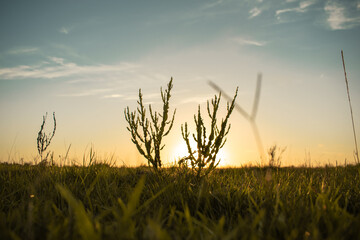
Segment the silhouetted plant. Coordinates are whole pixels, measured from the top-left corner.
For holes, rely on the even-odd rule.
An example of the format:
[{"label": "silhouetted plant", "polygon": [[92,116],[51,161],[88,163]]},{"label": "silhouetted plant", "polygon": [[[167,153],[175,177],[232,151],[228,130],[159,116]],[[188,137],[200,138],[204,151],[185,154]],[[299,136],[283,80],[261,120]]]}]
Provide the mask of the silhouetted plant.
[{"label": "silhouetted plant", "polygon": [[47,113],[43,116],[43,120],[42,124],[38,133],[37,142],[37,147],[40,158],[41,163],[46,163],[48,157],[50,153],[50,152],[47,153],[45,158],[43,158],[43,155],[46,150],[50,144],[52,139],[53,139],[56,129],[56,123],[55,112],[53,112],[53,118],[54,124],[52,134],[51,131],[48,135],[44,132],[45,122],[46,124]]},{"label": "silhouetted plant", "polygon": [[268,149],[269,161],[269,167],[280,167],[281,165],[281,158],[283,153],[285,152],[286,148],[287,147],[283,148],[278,147],[276,144],[272,146]]},{"label": "silhouetted plant", "polygon": [[131,140],[136,146],[141,155],[143,155],[148,161],[149,167],[150,165],[156,170],[161,167],[161,162],[160,153],[163,148],[162,141],[163,137],[168,135],[173,125],[176,111],[176,108],[174,111],[171,120],[169,120],[169,102],[171,95],[172,84],[173,79],[170,80],[165,91],[160,90],[163,104],[163,110],[162,114],[152,110],[152,108],[149,104],[150,120],[146,117],[146,110],[143,103],[143,96],[140,88],[139,91],[139,97],[137,111],[131,112],[128,107],[124,110],[125,118],[129,125],[127,128],[131,135]]},{"label": "silhouetted plant", "polygon": [[[186,143],[189,155],[178,162],[181,164],[190,165],[197,177],[205,176],[216,168],[220,161],[216,162],[216,157],[218,152],[224,145],[226,141],[226,136],[229,132],[231,125],[227,123],[234,108],[236,96],[237,96],[238,89],[237,87],[235,95],[230,105],[227,102],[227,113],[225,119],[222,119],[220,129],[217,125],[217,113],[221,97],[221,91],[218,98],[216,95],[211,101],[212,109],[211,111],[209,101],[207,101],[207,109],[208,115],[211,119],[210,134],[208,137],[206,133],[206,128],[201,113],[199,104],[197,116],[194,114],[194,119],[196,126],[196,134],[192,134],[193,138],[197,145],[197,149],[193,150],[190,144],[189,134],[187,123],[181,127],[182,136]],[[191,164],[187,164],[189,160]]]}]

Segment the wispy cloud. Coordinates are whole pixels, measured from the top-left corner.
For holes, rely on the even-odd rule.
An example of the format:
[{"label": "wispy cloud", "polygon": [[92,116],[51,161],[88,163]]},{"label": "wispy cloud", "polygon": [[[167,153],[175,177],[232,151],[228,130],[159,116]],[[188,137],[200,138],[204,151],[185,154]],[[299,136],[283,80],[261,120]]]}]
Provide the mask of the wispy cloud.
[{"label": "wispy cloud", "polygon": [[302,1],[300,2],[298,7],[293,8],[289,8],[281,9],[276,11],[276,15],[278,18],[279,20],[280,15],[285,13],[292,12],[303,13],[307,11],[309,7],[315,3],[315,1],[313,0],[309,0],[305,1]]},{"label": "wispy cloud", "polygon": [[52,48],[53,47],[59,50],[65,55],[70,57],[74,57],[80,59],[86,60],[86,58],[82,56],[73,48],[72,47],[61,44],[52,44]]},{"label": "wispy cloud", "polygon": [[[128,62],[123,62],[115,64],[87,65],[78,64],[74,62],[70,62],[65,59],[57,57],[50,57],[36,65],[21,65],[9,68],[0,68],[0,81],[8,80],[35,79],[55,79],[63,82],[69,85],[69,88],[65,88],[55,95],[59,97],[82,97],[95,96],[104,99],[121,99],[126,101],[138,99],[137,88],[141,86],[145,82],[151,85],[152,82],[160,83],[158,82],[168,81],[169,77],[166,77],[162,74],[149,69],[142,65]],[[159,98],[159,92],[152,92],[146,91],[143,98],[155,104]]]},{"label": "wispy cloud", "polygon": [[[327,22],[329,26],[332,30],[338,30],[349,29],[354,27],[360,25],[360,18],[357,13],[357,15],[353,17],[349,16],[350,12],[344,5],[339,2],[330,1],[325,5],[324,9],[328,16],[327,21]],[[357,3],[357,9],[359,9],[359,3]]]},{"label": "wispy cloud", "polygon": [[204,9],[211,8],[215,7],[222,4],[224,1],[225,0],[216,0],[216,1],[209,3],[208,3],[204,5]]},{"label": "wispy cloud", "polygon": [[90,89],[84,90],[80,92],[73,93],[59,94],[56,96],[63,97],[81,97],[94,96],[108,92],[112,91],[112,89],[100,89],[96,88],[98,89]]},{"label": "wispy cloud", "polygon": [[[143,94],[143,99],[155,99],[159,98],[159,96],[160,94],[156,92],[157,93],[147,93]],[[133,95],[129,96],[123,96],[125,100],[136,100],[138,99],[138,95]]]},{"label": "wispy cloud", "polygon": [[186,98],[181,101],[181,104],[194,103],[199,104],[206,103],[209,99],[209,97],[207,96],[200,97],[200,96],[198,97],[190,97]]},{"label": "wispy cloud", "polygon": [[70,28],[62,27],[59,29],[59,32],[65,34],[65,35],[69,34],[70,30]]},{"label": "wispy cloud", "polygon": [[50,60],[58,64],[63,65],[64,65],[64,59],[63,58],[53,57],[49,57]]},{"label": "wispy cloud", "polygon": [[250,14],[249,19],[251,19],[259,15],[259,13],[260,15],[262,11],[256,7],[254,8],[249,11],[249,16]]},{"label": "wispy cloud", "polygon": [[39,48],[33,47],[21,47],[23,48],[19,48],[13,49],[8,51],[7,53],[12,55],[27,54],[31,54],[39,51]]},{"label": "wispy cloud", "polygon": [[121,94],[109,94],[111,95],[106,95],[101,98],[122,98],[125,96]]},{"label": "wispy cloud", "polygon": [[261,46],[265,46],[267,42],[259,41],[254,40],[241,37],[235,37],[237,38],[232,38],[232,42],[233,41],[240,45],[249,45],[261,47]]},{"label": "wispy cloud", "polygon": [[49,57],[50,62],[37,65],[26,65],[18,66],[10,68],[0,68],[0,79],[21,79],[30,78],[51,79],[65,77],[69,77],[81,75],[85,77],[91,75],[99,75],[107,73],[128,72],[133,71],[140,66],[135,64],[123,62],[118,64],[108,65],[79,65],[75,63],[71,62],[66,62],[64,59],[56,57]]}]

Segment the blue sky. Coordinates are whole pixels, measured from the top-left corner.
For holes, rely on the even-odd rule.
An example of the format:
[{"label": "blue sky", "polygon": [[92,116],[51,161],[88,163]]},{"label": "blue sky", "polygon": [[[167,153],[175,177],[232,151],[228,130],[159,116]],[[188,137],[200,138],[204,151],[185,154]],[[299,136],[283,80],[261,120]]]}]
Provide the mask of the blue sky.
[{"label": "blue sky", "polygon": [[[0,157],[2,161],[23,159],[30,161],[36,157],[36,138],[43,115],[47,112],[56,112],[58,127],[51,149],[56,156],[65,154],[67,147],[71,144],[70,155],[79,160],[92,145],[104,159],[108,155],[114,155],[118,161],[131,165],[145,162],[136,152],[130,141],[123,115],[123,109],[127,106],[135,108],[138,88],[142,88],[146,102],[160,108],[160,89],[174,76],[172,107],[178,109],[174,129],[165,141],[167,145],[163,154],[165,161],[173,162],[181,143],[180,125],[187,120],[190,125],[198,104],[202,105],[216,93],[207,83],[211,79],[231,95],[239,85],[238,104],[250,111],[258,72],[264,75],[257,123],[266,149],[274,144],[288,148],[283,156],[283,164],[302,164],[311,157],[314,164],[351,162],[354,146],[340,53],[343,48],[349,78],[356,128],[360,129],[360,67],[360,49],[358,45],[360,37],[360,1],[350,1],[291,0],[283,1],[236,1],[232,0],[200,1],[2,1],[0,9],[0,130]],[[258,154],[251,128],[241,115],[235,112],[231,118],[232,128],[223,154],[226,164],[238,165],[258,162]]]}]

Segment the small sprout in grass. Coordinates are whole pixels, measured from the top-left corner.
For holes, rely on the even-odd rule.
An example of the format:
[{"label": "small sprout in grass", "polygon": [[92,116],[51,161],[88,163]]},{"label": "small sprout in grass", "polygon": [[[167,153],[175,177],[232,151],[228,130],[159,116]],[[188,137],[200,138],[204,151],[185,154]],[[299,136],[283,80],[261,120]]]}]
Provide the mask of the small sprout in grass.
[{"label": "small sprout in grass", "polygon": [[43,116],[43,120],[42,124],[38,133],[37,142],[37,147],[40,158],[41,164],[43,164],[47,162],[47,159],[50,153],[50,152],[47,153],[44,159],[43,156],[43,155],[46,150],[50,144],[54,136],[56,128],[56,123],[55,112],[53,112],[53,119],[54,123],[53,127],[53,131],[47,135],[44,131],[45,124],[46,122],[47,114],[47,112],[45,116]]},{"label": "small sprout in grass", "polygon": [[133,112],[130,111],[128,106],[124,111],[125,119],[128,123],[127,129],[131,134],[131,140],[136,146],[140,154],[144,156],[148,160],[148,164],[152,166],[156,170],[162,166],[160,154],[161,150],[165,147],[162,144],[163,137],[168,135],[173,125],[176,111],[173,112],[172,118],[169,118],[169,102],[171,95],[171,90],[173,86],[172,79],[169,82],[165,91],[161,90],[161,96],[163,104],[163,110],[161,114],[152,109],[151,105],[149,105],[150,121],[146,116],[146,110],[143,103],[143,96],[140,88],[139,93],[138,108]]},{"label": "small sprout in grass", "polygon": [[217,113],[221,97],[221,92],[219,93],[219,97],[215,95],[214,99],[211,100],[212,109],[210,109],[210,104],[208,100],[207,105],[207,109],[208,115],[211,119],[210,134],[211,135],[207,136],[205,124],[201,115],[200,104],[198,108],[198,114],[193,116],[196,126],[196,134],[192,134],[194,140],[197,144],[197,149],[193,150],[190,143],[188,127],[187,123],[181,126],[182,136],[186,143],[189,155],[190,156],[180,159],[179,164],[180,165],[190,160],[190,165],[197,177],[205,176],[215,169],[218,164],[219,164],[220,160],[216,162],[216,157],[218,152],[224,145],[226,141],[226,137],[230,129],[230,124],[228,125],[229,118],[234,108],[236,96],[237,96],[238,88],[237,89],[234,97],[232,100],[231,104],[227,103],[227,113],[225,119],[221,120],[220,130],[217,124]]}]

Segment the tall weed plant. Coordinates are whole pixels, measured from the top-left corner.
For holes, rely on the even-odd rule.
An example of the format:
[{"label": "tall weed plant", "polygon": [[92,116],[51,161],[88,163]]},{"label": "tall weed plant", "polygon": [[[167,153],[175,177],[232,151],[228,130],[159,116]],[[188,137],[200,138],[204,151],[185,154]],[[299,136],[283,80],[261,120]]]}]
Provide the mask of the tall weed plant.
[{"label": "tall weed plant", "polygon": [[46,153],[46,155],[44,158],[44,154],[47,149],[49,146],[55,134],[56,128],[56,121],[55,112],[53,112],[53,120],[54,122],[53,127],[53,131],[48,134],[46,134],[44,128],[46,123],[47,113],[43,116],[43,120],[37,137],[37,148],[40,158],[40,163],[42,164],[47,163],[47,160],[50,154],[50,152]]},{"label": "tall weed plant", "polygon": [[146,109],[143,102],[143,96],[140,88],[139,91],[139,97],[137,110],[131,112],[128,106],[124,111],[125,117],[128,124],[127,130],[131,133],[131,140],[136,146],[140,154],[144,156],[148,161],[149,166],[152,166],[155,170],[159,169],[162,165],[160,153],[164,146],[162,143],[163,137],[167,136],[172,128],[174,121],[176,110],[173,111],[172,118],[169,114],[169,110],[170,106],[169,103],[171,96],[171,89],[173,88],[172,79],[169,81],[166,91],[160,90],[163,104],[163,109],[161,114],[153,110],[151,105],[149,105],[150,118],[147,117],[146,113]]},{"label": "tall weed plant", "polygon": [[196,149],[193,149],[190,143],[190,134],[187,123],[181,126],[182,137],[186,143],[189,155],[180,160],[180,164],[190,165],[192,169],[196,174],[197,177],[205,176],[207,175],[216,168],[220,161],[216,161],[216,158],[219,151],[224,145],[226,141],[226,137],[229,132],[231,125],[227,123],[234,108],[238,90],[238,87],[231,103],[227,102],[227,113],[225,119],[221,120],[220,126],[218,126],[218,117],[217,115],[221,98],[221,92],[211,100],[211,107],[209,101],[207,101],[207,112],[211,122],[209,135],[207,135],[207,130],[201,113],[200,104],[198,107],[198,111],[197,115],[194,115],[194,120],[196,127],[196,133],[191,134],[196,144]]}]

